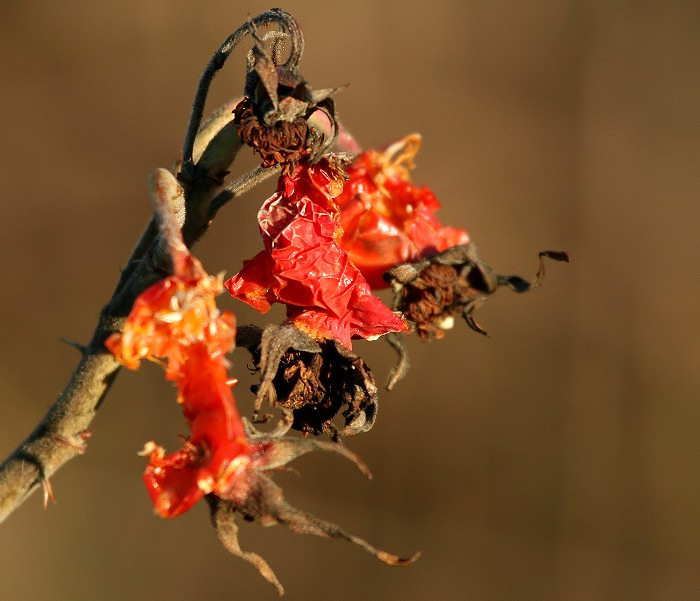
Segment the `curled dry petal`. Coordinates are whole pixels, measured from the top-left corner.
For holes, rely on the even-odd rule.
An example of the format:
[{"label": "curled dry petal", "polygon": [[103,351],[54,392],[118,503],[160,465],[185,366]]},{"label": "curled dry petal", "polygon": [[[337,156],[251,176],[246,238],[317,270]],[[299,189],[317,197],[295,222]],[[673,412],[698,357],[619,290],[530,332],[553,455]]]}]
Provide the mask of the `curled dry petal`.
[{"label": "curled dry petal", "polygon": [[299,165],[291,175],[281,176],[277,192],[264,203],[258,215],[259,225],[265,248],[251,260],[245,261],[242,270],[224,284],[230,293],[264,313],[274,301],[286,304],[288,318],[296,327],[317,339],[336,339],[351,349],[351,337],[356,336],[370,339],[393,331],[404,331],[406,324],[376,297],[360,272],[349,259],[347,252],[337,245],[341,232],[335,198],[342,190],[342,178],[328,160],[324,159],[314,165]]},{"label": "curled dry petal", "polygon": [[452,246],[467,243],[470,237],[464,230],[442,226],[434,213],[441,206],[430,188],[411,184],[409,173],[421,142],[419,134],[412,134],[380,150],[369,150],[359,155],[348,168],[348,180],[341,195],[336,199],[340,209],[343,234],[339,244],[348,252],[351,259],[374,289],[388,287],[382,275],[396,265],[436,254]]},{"label": "curled dry petal", "polygon": [[207,497],[210,504],[212,521],[219,539],[222,544],[229,552],[253,565],[266,580],[275,586],[280,596],[284,595],[284,588],[267,562],[259,555],[253,552],[242,551],[238,539],[238,526],[235,521],[236,507],[233,503],[224,501],[213,495]]}]

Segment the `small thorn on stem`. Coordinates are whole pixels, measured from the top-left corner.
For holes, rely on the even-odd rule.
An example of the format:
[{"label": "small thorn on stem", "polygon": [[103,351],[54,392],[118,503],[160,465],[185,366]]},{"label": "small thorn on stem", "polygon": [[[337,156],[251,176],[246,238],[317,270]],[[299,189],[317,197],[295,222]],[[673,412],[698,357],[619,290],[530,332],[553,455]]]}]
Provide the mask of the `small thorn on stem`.
[{"label": "small thorn on stem", "polygon": [[88,430],[83,430],[74,435],[64,436],[54,436],[56,442],[74,449],[80,454],[84,454],[87,449],[86,441],[91,437],[92,433]]},{"label": "small thorn on stem", "polygon": [[63,337],[59,337],[59,340],[72,347],[79,351],[82,355],[87,351],[87,346],[70,339]]},{"label": "small thorn on stem", "polygon": [[56,501],[50,481],[42,472],[41,477],[41,484],[43,492],[43,506],[45,511],[48,507],[49,501],[50,499],[55,505]]},{"label": "small thorn on stem", "polygon": [[483,304],[486,299],[485,297],[481,297],[468,303],[463,310],[463,317],[470,328],[475,331],[487,337],[490,337],[489,333],[474,319],[474,312]]}]

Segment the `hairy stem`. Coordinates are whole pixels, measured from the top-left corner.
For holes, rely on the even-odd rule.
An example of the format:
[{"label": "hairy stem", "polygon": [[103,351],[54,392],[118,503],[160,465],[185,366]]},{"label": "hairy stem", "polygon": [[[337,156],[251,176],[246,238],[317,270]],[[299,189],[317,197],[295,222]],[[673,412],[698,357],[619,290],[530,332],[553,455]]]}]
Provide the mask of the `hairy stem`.
[{"label": "hairy stem", "polygon": [[[82,357],[64,390],[35,429],[0,466],[0,523],[6,518],[41,485],[47,486],[48,480],[61,466],[85,450],[84,442],[88,435],[88,428],[117,374],[120,366],[112,355],[104,348],[104,341],[112,332],[119,331],[137,296],[149,286],[168,274],[154,266],[153,258],[158,229],[157,222],[152,220],[137,244],[110,301],[104,307],[91,341],[84,350]],[[261,181],[259,173],[276,172],[272,169],[261,172],[259,168],[235,180],[221,194],[227,194],[227,200],[239,196]],[[202,219],[196,210],[187,215],[184,232],[196,232],[197,236],[185,236],[185,242],[189,248],[209,226],[210,219],[206,218],[200,223],[187,224]]]},{"label": "hairy stem", "polygon": [[[85,347],[76,346],[82,351],[81,359],[65,388],[37,427],[0,466],[0,523],[12,513],[39,485],[43,485],[46,498],[52,496],[48,478],[68,461],[85,450],[85,441],[89,435],[88,428],[119,370],[119,364],[103,345],[107,337],[120,329],[138,295],[167,274],[158,258],[158,221],[155,215],[149,222],[129,258],[110,300],[104,307],[90,343]],[[256,37],[256,27],[274,24],[291,40],[291,50],[285,65],[295,71],[303,52],[303,37],[294,17],[279,9],[272,9],[256,16],[231,34],[212,57],[200,78],[184,140],[182,164],[178,176],[184,187],[186,214],[182,229],[183,241],[189,249],[206,232],[214,216],[223,205],[279,172],[279,168],[256,168],[221,190],[222,178],[235,158],[240,142],[230,122],[230,103],[215,113],[198,140],[204,108],[211,83],[235,46],[249,33]],[[199,143],[196,160],[192,157]]]},{"label": "hairy stem", "polygon": [[261,165],[253,170],[237,179],[234,184],[227,187],[218,194],[212,201],[209,208],[209,218],[213,219],[221,208],[230,201],[236,198],[270,178],[279,174],[281,170],[280,166],[266,168]]}]

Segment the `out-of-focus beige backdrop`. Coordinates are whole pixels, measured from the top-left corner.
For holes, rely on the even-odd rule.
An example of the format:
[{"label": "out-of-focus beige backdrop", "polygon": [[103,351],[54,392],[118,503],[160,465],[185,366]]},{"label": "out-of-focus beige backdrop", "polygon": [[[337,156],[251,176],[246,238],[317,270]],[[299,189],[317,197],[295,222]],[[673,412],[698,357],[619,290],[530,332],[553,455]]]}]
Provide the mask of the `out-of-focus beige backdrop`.
[{"label": "out-of-focus beige backdrop", "polygon": [[[700,9],[697,2],[558,1],[421,3],[357,0],[345,3],[288,2],[307,35],[303,74],[316,87],[351,84],[338,98],[342,118],[365,146],[377,146],[416,130],[425,136],[414,180],[431,185],[443,203],[442,221],[469,229],[484,258],[502,272],[532,274],[539,249],[568,249],[572,265],[551,264],[544,287],[524,296],[498,294],[479,314],[493,338],[481,338],[460,323],[442,343],[410,343],[414,369],[395,392],[384,394],[376,428],[348,442],[375,471],[371,483],[338,457],[308,456],[296,462],[303,475],[279,475],[291,502],[335,521],[379,546],[403,554],[420,549],[424,556],[411,568],[391,569],[345,543],[298,536],[280,528],[242,527],[241,545],[265,555],[286,587],[289,600],[685,600],[700,596],[699,343],[699,72]],[[178,155],[195,84],[213,49],[249,15],[269,7],[259,2],[132,0],[117,2],[5,0],[0,5],[0,169],[2,183],[0,328],[1,452],[5,456],[31,430],[64,385],[78,356],[59,336],[85,342],[149,213],[146,178],[152,168],[171,165]],[[174,521],[154,518],[140,478],[145,461],[135,454],[149,438],[174,448],[185,427],[171,388],[154,365],[121,375],[95,421],[88,451],[52,478],[58,503],[44,511],[37,493],[0,527],[0,598],[10,600],[275,599],[275,591],[247,564],[227,554],[218,544],[203,504]],[[259,248],[254,215],[271,186],[224,210],[197,250],[211,272],[234,271]],[[240,49],[216,81],[211,107],[239,93],[244,57]],[[382,380],[393,358],[382,344],[357,344]],[[238,398],[248,408],[246,355],[235,354]],[[222,299],[243,321],[261,318]]]}]

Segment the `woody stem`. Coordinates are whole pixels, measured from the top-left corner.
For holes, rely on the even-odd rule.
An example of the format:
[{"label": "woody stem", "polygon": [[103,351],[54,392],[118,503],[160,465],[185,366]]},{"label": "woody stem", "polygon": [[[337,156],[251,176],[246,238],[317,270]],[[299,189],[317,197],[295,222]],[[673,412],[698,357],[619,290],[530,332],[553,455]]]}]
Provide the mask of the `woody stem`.
[{"label": "woody stem", "polygon": [[[6,518],[68,461],[84,451],[89,427],[119,370],[119,364],[104,346],[104,341],[111,333],[119,331],[137,296],[148,287],[167,275],[155,266],[153,260],[154,243],[158,229],[155,221],[151,220],[135,248],[111,298],[103,309],[90,343],[84,348],[81,359],[63,391],[34,430],[0,466],[0,523]],[[262,171],[258,168],[236,180],[217,196],[227,195],[220,205],[250,189],[274,173],[274,168]],[[197,232],[197,237],[185,235],[185,242],[189,248],[210,225],[211,219],[192,210],[187,216],[187,221],[203,221],[183,228],[183,232]]]}]

